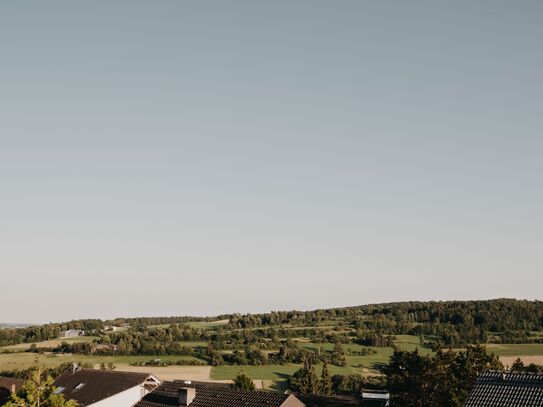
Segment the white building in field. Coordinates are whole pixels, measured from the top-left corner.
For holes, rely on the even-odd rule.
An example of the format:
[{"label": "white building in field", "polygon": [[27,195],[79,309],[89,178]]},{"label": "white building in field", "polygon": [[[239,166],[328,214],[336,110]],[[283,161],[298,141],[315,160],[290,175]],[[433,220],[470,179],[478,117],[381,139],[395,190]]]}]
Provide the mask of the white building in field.
[{"label": "white building in field", "polygon": [[57,388],[56,393],[64,395],[65,399],[77,401],[78,406],[107,407],[132,407],[137,403],[147,394],[161,384],[161,380],[152,374],[144,373],[124,372],[74,368],[61,375],[54,383]]},{"label": "white building in field", "polygon": [[62,331],[60,333],[60,338],[67,338],[74,337],[83,336],[85,335],[85,331],[84,330],[72,329],[68,329],[70,330]]}]

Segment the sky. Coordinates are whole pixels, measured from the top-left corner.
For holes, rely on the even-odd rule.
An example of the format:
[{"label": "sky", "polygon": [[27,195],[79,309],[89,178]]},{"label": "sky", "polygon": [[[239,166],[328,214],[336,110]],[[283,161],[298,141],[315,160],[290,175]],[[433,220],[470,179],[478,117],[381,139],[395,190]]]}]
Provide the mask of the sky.
[{"label": "sky", "polygon": [[0,322],[43,322],[95,317],[197,315],[332,307],[407,300],[486,299],[504,297],[543,299],[543,51],[543,3],[539,1],[216,1],[11,1],[0,2]]}]

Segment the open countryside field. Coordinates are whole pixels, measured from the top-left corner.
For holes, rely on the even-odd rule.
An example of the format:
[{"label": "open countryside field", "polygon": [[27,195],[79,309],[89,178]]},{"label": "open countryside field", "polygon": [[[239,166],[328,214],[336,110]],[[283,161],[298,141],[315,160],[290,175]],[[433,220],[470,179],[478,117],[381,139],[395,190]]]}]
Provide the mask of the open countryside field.
[{"label": "open countryside field", "polygon": [[[229,321],[228,319],[223,319],[225,320],[209,321],[197,321],[187,322],[186,324],[193,328],[202,329],[213,329],[222,326],[227,325]],[[161,327],[165,328],[170,326],[172,324],[159,324],[155,325],[151,325],[148,327],[152,328]]]},{"label": "open countryside field", "polygon": [[[136,367],[129,364],[135,362],[146,362],[158,358],[164,361],[192,360],[200,360],[195,357],[187,356],[122,356],[68,355],[36,354],[23,351],[31,345],[27,343],[0,348],[11,352],[0,354],[0,370],[20,370],[28,368],[35,364],[36,359],[43,365],[53,367],[68,362],[92,363],[96,368],[100,363],[114,363],[118,370],[151,372],[166,380],[181,379],[204,380],[230,380],[242,369],[253,379],[263,382],[265,387],[272,387],[277,386],[279,381],[283,381],[302,366],[296,364],[249,366],[226,365],[222,366],[169,366],[165,367],[147,366]],[[329,365],[330,374],[353,374],[372,375],[377,373],[380,366],[386,363],[394,350],[389,347],[368,347],[356,344],[345,344],[344,349],[347,362],[347,366],[339,366]],[[526,363],[536,363],[543,364],[543,344],[487,344],[488,350],[499,355],[505,365],[509,365],[518,357],[522,357]],[[413,350],[417,348],[423,354],[431,353],[429,349],[421,347],[419,337],[407,335],[397,335],[396,345],[405,350]],[[59,345],[63,341],[70,343],[93,340],[97,337],[77,337],[73,338],[58,339],[37,343],[37,347],[51,347]],[[325,344],[300,341],[299,347],[309,349],[323,349],[330,352],[334,345],[330,343]],[[208,343],[201,341],[195,342],[181,342],[184,346],[195,347],[205,347]],[[363,356],[354,354],[368,348],[376,352]],[[318,364],[316,368],[319,373],[322,365]]]},{"label": "open countryside field", "polygon": [[[520,356],[520,358],[526,366],[532,363],[540,365],[543,365],[543,356]],[[503,356],[501,357],[500,358],[501,362],[503,363],[505,367],[510,367],[514,363],[517,358],[517,356]]]},{"label": "open countryside field", "polygon": [[[52,339],[47,341],[39,342],[35,343],[36,347],[41,348],[52,348],[58,346],[63,342],[69,343],[84,342],[91,342],[99,338],[95,336],[78,336],[80,337],[75,337]],[[19,344],[0,347],[0,352],[5,350],[10,351],[23,351],[29,349],[31,345],[30,343],[23,343]]]},{"label": "open countryside field", "polygon": [[[286,379],[302,366],[298,364],[270,365],[256,366],[169,366],[165,367],[149,366],[130,366],[134,362],[147,362],[153,359],[158,358],[164,361],[176,361],[182,359],[198,359],[190,356],[125,356],[67,355],[37,354],[21,352],[0,354],[0,370],[20,370],[35,366],[36,357],[40,364],[50,367],[55,367],[67,362],[91,363],[96,367],[101,363],[106,363],[110,362],[116,365],[117,370],[150,372],[165,380],[183,379],[198,380],[228,381],[234,378],[242,368],[254,380],[258,387],[278,390],[284,388]],[[339,366],[329,365],[330,374],[345,374],[358,373],[366,375],[376,374],[378,366],[387,362],[393,351],[391,347],[374,347],[375,352],[365,356],[352,355],[352,353],[368,348],[357,344],[345,344],[344,348],[347,362],[347,366]],[[420,348],[419,337],[406,335],[397,337],[396,345],[409,351],[418,347],[422,353],[428,353],[428,349]],[[332,350],[333,344],[328,343],[324,344],[307,342],[300,342],[298,346],[309,349],[319,349]],[[186,346],[206,346],[206,342],[181,342]],[[315,367],[320,374],[322,363]]]},{"label": "open countryside field", "polygon": [[[99,364],[111,362],[117,367],[117,370],[125,370],[132,367],[129,363],[140,362],[146,362],[158,358],[164,361],[176,361],[181,359],[186,360],[200,360],[190,356],[113,356],[81,355],[75,355],[67,354],[63,355],[43,354],[38,354],[26,352],[18,352],[16,353],[8,353],[0,354],[0,370],[21,370],[29,368],[35,365],[36,361],[40,364],[47,367],[55,367],[67,362],[89,363],[97,367]],[[157,369],[166,369],[169,367],[154,367]],[[153,367],[147,367],[147,372]],[[202,366],[188,366],[198,368]],[[186,369],[186,366],[181,367]]]},{"label": "open countryside field", "polygon": [[543,356],[543,344],[487,344],[487,350],[494,353],[499,356],[510,356],[514,357],[525,356]]},{"label": "open countryside field", "polygon": [[519,358],[527,365],[533,363],[543,365],[543,344],[488,344],[487,347],[488,351],[495,353],[506,367],[511,366],[516,359]]},{"label": "open countryside field", "polygon": [[225,320],[209,321],[201,321],[189,322],[188,325],[194,328],[207,329],[211,329],[222,326],[226,325],[230,321],[227,319],[223,319]]}]

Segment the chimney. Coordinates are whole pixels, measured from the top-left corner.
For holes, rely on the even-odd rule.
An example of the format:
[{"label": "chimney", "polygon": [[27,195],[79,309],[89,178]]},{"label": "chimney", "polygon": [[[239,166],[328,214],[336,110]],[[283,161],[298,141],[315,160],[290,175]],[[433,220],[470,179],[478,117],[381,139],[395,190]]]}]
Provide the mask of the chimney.
[{"label": "chimney", "polygon": [[185,407],[190,405],[193,401],[196,395],[196,390],[195,388],[187,387],[183,387],[179,389],[179,406],[181,407]]},{"label": "chimney", "polygon": [[17,385],[13,384],[11,386],[11,393],[16,393],[16,386]]},{"label": "chimney", "polygon": [[81,368],[77,363],[73,362],[72,365],[72,374],[74,374],[79,371],[81,370]]}]

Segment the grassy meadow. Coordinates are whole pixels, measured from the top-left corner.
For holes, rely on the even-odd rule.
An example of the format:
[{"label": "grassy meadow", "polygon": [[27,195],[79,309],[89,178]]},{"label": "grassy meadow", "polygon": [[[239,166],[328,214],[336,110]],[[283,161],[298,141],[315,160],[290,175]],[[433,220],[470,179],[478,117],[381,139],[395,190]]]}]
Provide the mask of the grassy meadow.
[{"label": "grassy meadow", "polygon": [[[63,341],[70,344],[80,342],[91,342],[99,338],[95,336],[79,336],[77,337],[62,338],[52,339],[47,341],[37,342],[35,343],[36,347],[41,348],[53,348],[59,346]],[[0,352],[5,351],[24,351],[30,348],[31,344],[29,343],[22,343],[20,344],[12,345],[0,347]]]},{"label": "grassy meadow", "polygon": [[[214,329],[228,324],[229,320],[225,319],[226,320],[208,321],[197,321],[187,322],[186,324],[190,326],[191,328],[202,329]],[[166,328],[170,326],[172,324],[158,324],[154,325],[150,325],[149,328],[155,328],[159,327]]]},{"label": "grassy meadow", "polygon": [[498,356],[509,356],[513,357],[526,356],[543,356],[543,344],[487,344],[487,350],[494,353]]},{"label": "grassy meadow", "polygon": [[192,360],[199,360],[198,358],[190,356],[112,356],[86,355],[75,355],[67,354],[63,355],[47,354],[38,354],[27,352],[18,352],[16,353],[0,353],[0,370],[21,370],[26,369],[35,365],[36,361],[43,366],[51,367],[55,367],[67,362],[89,363],[97,366],[102,363],[106,363],[110,362],[116,365],[118,370],[123,370],[122,368],[130,365],[130,363],[139,362],[147,362],[154,359],[160,359],[163,361]]}]

